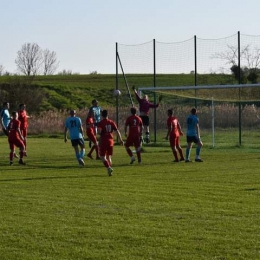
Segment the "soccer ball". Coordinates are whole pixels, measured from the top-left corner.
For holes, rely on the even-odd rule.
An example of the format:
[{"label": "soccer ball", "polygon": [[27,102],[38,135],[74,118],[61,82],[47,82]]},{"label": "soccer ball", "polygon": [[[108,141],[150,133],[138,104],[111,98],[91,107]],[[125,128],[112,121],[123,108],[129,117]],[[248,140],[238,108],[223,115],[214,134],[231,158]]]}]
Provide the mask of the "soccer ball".
[{"label": "soccer ball", "polygon": [[116,97],[121,95],[121,91],[117,89],[116,88],[113,92],[113,95]]}]

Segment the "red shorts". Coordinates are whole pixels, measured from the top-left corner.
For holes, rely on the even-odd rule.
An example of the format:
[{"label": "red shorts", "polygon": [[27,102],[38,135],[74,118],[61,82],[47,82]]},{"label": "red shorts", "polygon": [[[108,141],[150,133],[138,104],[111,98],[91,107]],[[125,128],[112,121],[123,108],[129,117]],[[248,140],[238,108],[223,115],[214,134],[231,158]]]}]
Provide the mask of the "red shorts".
[{"label": "red shorts", "polygon": [[178,136],[179,137],[174,136],[170,136],[170,141],[169,139],[170,143],[171,148],[172,147],[179,146],[180,144],[180,137]]},{"label": "red shorts", "polygon": [[16,147],[25,149],[25,146],[22,140],[20,139],[16,139],[12,140],[8,140],[9,142],[9,146],[11,150],[14,150],[15,148]]},{"label": "red shorts", "polygon": [[99,152],[100,156],[105,157],[103,156],[109,155],[107,156],[112,156],[113,154],[113,146],[106,146],[106,147],[101,145],[100,147],[99,145]]},{"label": "red shorts", "polygon": [[126,142],[125,141],[125,146],[128,147],[132,146],[136,147],[136,148],[140,146],[140,138],[139,136],[135,137],[137,136],[128,136]]}]

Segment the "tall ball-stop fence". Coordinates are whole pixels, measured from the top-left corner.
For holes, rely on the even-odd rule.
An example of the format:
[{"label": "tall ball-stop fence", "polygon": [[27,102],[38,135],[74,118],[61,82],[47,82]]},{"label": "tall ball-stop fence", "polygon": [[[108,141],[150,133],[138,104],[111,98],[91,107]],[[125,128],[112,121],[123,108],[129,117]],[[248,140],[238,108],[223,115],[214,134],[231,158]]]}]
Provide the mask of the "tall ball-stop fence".
[{"label": "tall ball-stop fence", "polygon": [[130,45],[116,43],[116,88],[121,90],[120,105],[117,99],[117,120],[119,125],[123,125],[126,117],[129,113],[131,106],[139,106],[132,92],[132,85],[136,86],[140,94],[147,94],[152,102],[156,102],[159,94],[163,96],[163,101],[160,107],[150,112],[151,123],[150,128],[153,142],[162,142],[166,132],[167,109],[173,108],[184,130],[186,126],[186,118],[192,107],[198,107],[201,131],[210,146],[225,145],[225,144],[244,145],[248,144],[257,146],[256,140],[260,135],[260,85],[257,80],[260,69],[260,36],[245,35],[238,33],[228,37],[219,39],[201,39],[196,36],[183,42],[164,43],[154,40],[142,44]]}]

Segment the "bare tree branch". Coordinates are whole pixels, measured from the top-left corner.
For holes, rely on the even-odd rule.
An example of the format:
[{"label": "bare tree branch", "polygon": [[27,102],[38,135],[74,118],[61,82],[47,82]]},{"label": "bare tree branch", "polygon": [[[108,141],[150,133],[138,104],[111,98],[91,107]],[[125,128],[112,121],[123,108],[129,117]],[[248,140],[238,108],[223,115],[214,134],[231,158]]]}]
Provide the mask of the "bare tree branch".
[{"label": "bare tree branch", "polygon": [[37,75],[39,72],[43,61],[42,56],[42,51],[38,44],[36,43],[26,43],[22,45],[21,50],[18,51],[16,60],[15,61],[18,71],[22,72],[23,74],[28,76],[33,75]]},{"label": "bare tree branch", "polygon": [[228,50],[224,52],[222,52],[216,53],[212,55],[213,60],[214,58],[224,60],[226,60],[226,64],[236,65],[238,60],[238,48],[234,46],[228,45],[227,44]]},{"label": "bare tree branch", "polygon": [[0,65],[0,75],[1,77],[4,73],[4,66],[2,65]]},{"label": "bare tree branch", "polygon": [[[247,45],[241,49],[240,56],[241,60],[246,62],[246,67],[249,69],[255,69],[259,68],[260,62],[260,48],[255,48],[253,51],[251,47],[249,44]],[[238,48],[234,46],[228,45],[227,44],[228,49],[224,52],[221,52],[213,54],[212,57],[217,59],[226,60],[226,64],[237,65],[238,63]]]},{"label": "bare tree branch", "polygon": [[249,79],[252,83],[256,83],[258,80],[258,76],[260,73],[260,68],[259,70],[260,62],[260,48],[257,47],[254,49],[251,48],[250,43],[242,48],[241,47],[240,56],[241,63],[243,60],[245,65],[238,68],[238,49],[237,47],[228,45],[228,50],[224,51],[226,52],[215,53],[212,57],[213,58],[224,60],[226,61],[226,64],[230,64],[232,68],[230,68],[236,79],[241,80],[245,83]]},{"label": "bare tree branch", "polygon": [[56,54],[53,50],[52,53],[50,50],[46,49],[43,52],[43,74],[46,75],[52,75],[57,70],[59,63],[57,60]]}]

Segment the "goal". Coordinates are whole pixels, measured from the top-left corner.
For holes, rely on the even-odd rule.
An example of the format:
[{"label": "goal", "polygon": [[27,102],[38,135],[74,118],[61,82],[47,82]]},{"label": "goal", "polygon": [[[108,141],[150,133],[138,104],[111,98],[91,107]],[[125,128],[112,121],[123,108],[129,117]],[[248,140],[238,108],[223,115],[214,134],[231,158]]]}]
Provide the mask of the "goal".
[{"label": "goal", "polygon": [[154,142],[160,141],[166,126],[167,109],[173,108],[175,114],[178,118],[184,131],[186,127],[186,119],[192,107],[197,107],[201,131],[208,145],[212,147],[225,145],[230,146],[230,144],[235,146],[248,145],[256,145],[256,139],[259,134],[260,128],[260,84],[241,84],[239,85],[218,85],[196,86],[178,86],[138,87],[138,91],[140,95],[146,94],[155,101],[159,95],[163,95],[163,101],[161,106],[151,114],[151,129],[154,129]]}]

